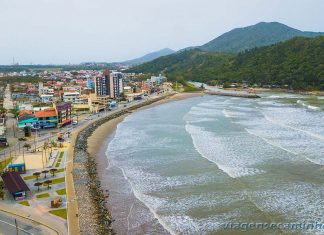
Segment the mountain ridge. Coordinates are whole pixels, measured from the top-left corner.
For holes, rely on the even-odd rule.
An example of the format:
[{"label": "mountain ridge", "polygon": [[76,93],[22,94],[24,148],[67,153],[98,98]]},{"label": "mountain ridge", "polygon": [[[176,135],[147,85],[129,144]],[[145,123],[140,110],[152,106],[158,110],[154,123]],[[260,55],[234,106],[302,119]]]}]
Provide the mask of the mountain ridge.
[{"label": "mountain ridge", "polygon": [[149,62],[162,56],[166,56],[171,54],[175,52],[175,51],[169,48],[165,48],[149,53],[137,58],[120,62],[118,62],[122,64],[133,65],[138,65],[144,63]]},{"label": "mountain ridge", "polygon": [[257,47],[266,46],[274,44],[280,42],[285,41],[297,36],[314,37],[324,35],[324,32],[317,32],[303,31],[293,28],[281,23],[277,22],[259,22],[257,24],[245,27],[237,28],[233,29],[198,47],[200,49],[206,51],[217,51],[238,52],[251,49]]},{"label": "mountain ridge", "polygon": [[297,90],[312,89],[317,89],[324,90],[324,36],[316,37],[295,37],[287,41],[248,50],[238,53],[203,51],[199,49],[189,50],[162,57],[152,61],[130,69],[129,72],[158,73],[164,73],[170,80],[177,81],[197,81],[217,84],[221,84],[229,82],[236,83],[247,81],[250,85],[255,84],[263,85],[268,84],[282,87],[287,86]]}]

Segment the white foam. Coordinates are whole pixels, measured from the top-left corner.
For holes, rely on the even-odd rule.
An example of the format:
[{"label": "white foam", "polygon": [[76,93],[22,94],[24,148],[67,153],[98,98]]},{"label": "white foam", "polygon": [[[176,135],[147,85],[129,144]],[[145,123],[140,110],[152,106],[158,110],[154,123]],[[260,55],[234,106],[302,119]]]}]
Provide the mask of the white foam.
[{"label": "white foam", "polygon": [[322,140],[324,140],[324,136],[309,131],[294,127],[291,126],[283,123],[281,122],[279,122],[271,118],[263,112],[263,114],[266,120],[273,123],[283,127],[288,128],[293,130],[302,132],[308,135],[316,138]]},{"label": "white foam", "polygon": [[[159,222],[170,234],[174,235],[179,234],[179,233],[167,224],[165,222],[156,212],[156,211],[151,203],[148,203],[147,198],[148,196],[143,194],[138,191],[137,191],[132,182],[127,176],[125,172],[122,168],[119,167],[123,174],[125,179],[127,180],[131,187],[133,192],[134,196],[146,206],[150,211],[153,215]],[[163,204],[163,203],[160,198],[159,203]],[[155,206],[156,208],[156,205]]]},{"label": "white foam", "polygon": [[[249,167],[246,166],[247,162],[243,159],[239,162],[240,158],[238,155],[235,159],[231,157],[221,156],[216,153],[218,152],[222,152],[221,146],[219,144],[216,148],[217,139],[212,133],[207,131],[200,127],[192,125],[187,123],[185,128],[187,132],[191,135],[193,142],[195,148],[200,155],[211,162],[215,163],[218,167],[222,171],[232,178],[236,178],[245,176],[259,174],[264,172],[261,170]],[[211,142],[213,144],[207,144]]]},{"label": "white foam", "polygon": [[232,116],[224,109],[222,110],[224,111],[222,111],[225,117],[230,118],[234,116]]},{"label": "white foam", "polygon": [[245,115],[245,113],[241,112],[237,112],[231,111],[224,109],[223,109],[222,113],[223,113],[225,117],[230,118],[240,117],[244,117]]},{"label": "white foam", "polygon": [[298,100],[297,99],[297,104],[303,105],[302,106],[307,108],[311,110],[320,110],[320,108],[319,107],[306,104],[304,101]]},{"label": "white foam", "polygon": [[307,222],[316,221],[322,218],[323,199],[321,195],[324,189],[322,185],[317,185],[308,183],[298,182],[291,182],[287,181],[286,183],[277,183],[272,187],[263,190],[258,192],[255,192],[251,195],[253,200],[262,208],[262,211],[273,213],[279,213],[283,215],[292,222],[298,222],[305,221]]},{"label": "white foam", "polygon": [[244,128],[248,133],[255,136],[260,138],[267,143],[273,146],[281,149],[292,154],[297,155],[298,155],[297,153],[281,146],[272,142],[269,140],[263,137],[259,134],[258,134],[247,128]]}]

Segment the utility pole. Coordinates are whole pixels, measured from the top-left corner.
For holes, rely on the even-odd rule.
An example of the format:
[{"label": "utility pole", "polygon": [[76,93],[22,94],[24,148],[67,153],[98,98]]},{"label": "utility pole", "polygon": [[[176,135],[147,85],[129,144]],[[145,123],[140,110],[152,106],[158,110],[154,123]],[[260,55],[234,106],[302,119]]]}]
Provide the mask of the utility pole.
[{"label": "utility pole", "polygon": [[13,121],[12,125],[13,131],[13,136],[16,137],[15,132],[15,126]]},{"label": "utility pole", "polygon": [[16,219],[15,220],[16,234],[19,235],[18,223]]},{"label": "utility pole", "polygon": [[36,130],[34,138],[35,151],[36,153],[37,145],[37,139],[38,135],[37,130],[38,130],[36,127]]},{"label": "utility pole", "polygon": [[42,152],[42,160],[43,170],[45,168],[44,165],[43,153],[43,149]]},{"label": "utility pole", "polygon": [[22,153],[23,159],[24,164],[25,162],[24,149],[23,147]]}]

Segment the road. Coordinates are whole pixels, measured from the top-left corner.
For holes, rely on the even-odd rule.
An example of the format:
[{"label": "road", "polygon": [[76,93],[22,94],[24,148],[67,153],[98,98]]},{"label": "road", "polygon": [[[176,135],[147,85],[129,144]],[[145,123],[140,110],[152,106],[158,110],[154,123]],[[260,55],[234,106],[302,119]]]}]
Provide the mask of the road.
[{"label": "road", "polygon": [[[124,108],[124,104],[117,106],[119,107],[114,108],[110,111],[106,111],[95,114],[91,114],[85,119],[79,121],[77,125],[71,125],[63,127],[59,129],[41,129],[38,131],[38,135],[37,139],[32,138],[27,141],[18,141],[17,138],[7,138],[11,141],[10,146],[0,151],[0,160],[4,159],[9,156],[9,152],[11,151],[11,156],[15,156],[22,153],[23,144],[27,143],[31,145],[31,149],[35,149],[35,143],[36,141],[37,148],[43,145],[43,142],[48,139],[57,136],[56,134],[50,136],[49,132],[66,132],[67,130],[71,130],[82,127],[84,125],[93,120],[95,120],[111,114],[120,110],[128,108],[132,106],[143,102],[149,99],[153,99],[160,96],[154,93],[149,97],[142,99],[144,100],[133,101],[125,104],[126,106]],[[13,137],[13,131],[12,124],[11,122],[7,130],[11,133],[9,137]],[[24,133],[16,131],[15,133],[16,137],[23,136]],[[10,117],[11,121],[14,118]],[[8,92],[7,90],[6,88],[6,92]]]},{"label": "road", "polygon": [[[89,115],[89,117],[80,121],[77,125],[71,125],[67,127],[64,127],[60,129],[52,130],[54,131],[67,132],[68,129],[71,133],[75,129],[81,128],[85,125],[96,120],[112,114],[119,111],[133,106],[141,103],[147,100],[146,99],[139,101],[134,101],[117,107],[110,111],[101,112],[101,113]],[[18,234],[24,235],[31,234],[47,234],[51,235],[52,234],[56,234],[54,231],[42,225],[27,219],[17,218],[18,224]],[[15,219],[13,216],[2,211],[0,211],[0,235],[4,234],[6,235],[17,234],[15,223]],[[38,137],[38,146],[41,146],[43,141],[49,137],[48,130],[43,130],[38,134],[46,134],[43,136]],[[18,150],[19,148],[18,143],[11,147],[11,151]],[[34,141],[32,140],[26,141],[32,145],[32,150],[34,147]],[[21,148],[25,142],[19,142]],[[152,96],[153,99],[158,96]]]},{"label": "road", "polygon": [[[16,218],[18,227],[18,234],[21,235],[48,235],[57,234],[56,232],[38,223],[25,219],[18,217],[20,218]],[[2,211],[0,211],[0,234],[3,235],[17,235],[17,230],[15,224],[15,217],[12,215]]]}]

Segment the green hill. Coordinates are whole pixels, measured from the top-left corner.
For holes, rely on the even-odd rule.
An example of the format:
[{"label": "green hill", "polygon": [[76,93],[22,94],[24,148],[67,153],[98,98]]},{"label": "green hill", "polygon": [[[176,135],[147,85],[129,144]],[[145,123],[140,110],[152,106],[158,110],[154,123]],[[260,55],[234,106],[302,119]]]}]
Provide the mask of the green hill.
[{"label": "green hill", "polygon": [[262,85],[266,84],[282,86],[287,85],[294,89],[319,89],[324,90],[324,36],[313,38],[296,37],[290,40],[273,45],[249,50],[244,52],[237,53],[211,52],[202,51],[197,49],[175,53],[168,56],[161,57],[151,62],[140,65],[129,70],[131,72],[156,73],[163,73],[172,80],[180,80],[221,83],[246,81],[251,84],[258,84]]},{"label": "green hill", "polygon": [[247,27],[234,29],[199,47],[199,49],[206,51],[217,51],[238,52],[257,47],[265,46],[288,40],[294,37],[300,36],[309,37],[315,37],[320,35],[324,35],[324,33],[306,32],[295,29],[283,24],[276,22],[272,22],[268,23],[262,22],[255,25],[249,26]]}]

